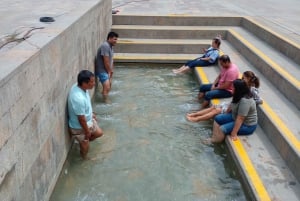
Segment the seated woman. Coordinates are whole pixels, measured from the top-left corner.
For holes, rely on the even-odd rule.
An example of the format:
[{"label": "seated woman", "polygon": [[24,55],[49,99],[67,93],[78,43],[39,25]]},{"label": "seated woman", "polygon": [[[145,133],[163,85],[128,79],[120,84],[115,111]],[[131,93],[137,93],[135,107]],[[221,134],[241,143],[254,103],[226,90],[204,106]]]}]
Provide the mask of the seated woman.
[{"label": "seated woman", "polygon": [[255,130],[257,126],[257,115],[256,104],[253,98],[249,88],[244,80],[238,79],[233,82],[234,87],[234,91],[232,100],[231,105],[231,113],[221,114],[217,115],[214,120],[212,137],[207,140],[206,143],[210,142],[213,143],[219,143],[224,141],[226,135],[230,135],[232,140],[237,140],[237,135],[248,135],[252,134]]},{"label": "seated woman", "polygon": [[[211,119],[218,114],[225,113],[228,111],[228,106],[231,104],[227,102],[224,102],[218,105],[214,105],[210,107],[200,111],[192,113],[186,115],[186,117],[189,121],[194,122],[205,121]],[[263,101],[260,97],[258,87],[259,89],[260,83],[259,78],[251,71],[245,71],[243,74],[242,78],[247,84],[247,85],[250,89],[250,91],[256,104],[258,105],[263,103]]]},{"label": "seated woman", "polygon": [[191,70],[193,68],[197,66],[207,66],[215,64],[219,56],[219,48],[221,44],[221,38],[222,37],[218,36],[214,38],[213,38],[211,46],[207,49],[204,49],[204,53],[203,56],[200,57],[193,60],[189,61],[186,63],[181,67],[177,69],[173,69],[173,73],[177,74],[182,73],[184,73]]}]

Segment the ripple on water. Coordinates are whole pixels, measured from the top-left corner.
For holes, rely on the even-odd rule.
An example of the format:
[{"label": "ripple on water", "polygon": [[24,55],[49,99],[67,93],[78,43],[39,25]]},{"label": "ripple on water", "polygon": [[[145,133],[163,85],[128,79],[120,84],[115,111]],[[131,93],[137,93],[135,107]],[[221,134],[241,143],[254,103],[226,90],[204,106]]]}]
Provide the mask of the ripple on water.
[{"label": "ripple on water", "polygon": [[212,121],[197,123],[188,122],[185,118],[186,113],[199,109],[199,104],[196,99],[197,95],[197,84],[191,79],[191,75],[182,75],[178,76],[171,73],[171,69],[161,68],[150,69],[138,67],[126,68],[116,68],[116,73],[114,77],[111,104],[104,104],[99,94],[95,95],[94,109],[99,119],[99,123],[105,134],[102,138],[90,144],[89,161],[82,161],[79,157],[79,144],[73,146],[66,162],[67,173],[60,176],[51,199],[52,201],[95,200],[120,201],[185,200],[189,201],[204,200],[246,200],[240,182],[232,173],[233,169],[224,146],[208,145],[203,144],[202,140],[208,138],[211,134]]}]

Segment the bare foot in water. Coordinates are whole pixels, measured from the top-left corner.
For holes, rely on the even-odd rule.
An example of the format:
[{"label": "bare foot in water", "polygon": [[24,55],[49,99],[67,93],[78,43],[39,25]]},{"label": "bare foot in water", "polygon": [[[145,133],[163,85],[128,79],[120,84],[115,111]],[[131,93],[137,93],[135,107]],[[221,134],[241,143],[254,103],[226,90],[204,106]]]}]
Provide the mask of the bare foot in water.
[{"label": "bare foot in water", "polygon": [[210,145],[213,144],[212,139],[213,138],[208,138],[204,140],[202,140],[202,143],[206,145]]},{"label": "bare foot in water", "polygon": [[186,116],[187,120],[192,122],[196,122],[198,121],[194,118],[196,117],[190,116]]}]

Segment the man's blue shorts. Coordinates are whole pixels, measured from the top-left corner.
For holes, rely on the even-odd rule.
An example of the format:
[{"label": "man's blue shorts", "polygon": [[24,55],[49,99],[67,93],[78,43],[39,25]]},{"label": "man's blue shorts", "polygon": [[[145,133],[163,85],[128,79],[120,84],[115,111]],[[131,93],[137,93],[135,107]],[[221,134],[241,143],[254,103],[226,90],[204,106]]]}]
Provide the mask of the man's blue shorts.
[{"label": "man's blue shorts", "polygon": [[100,73],[97,75],[99,79],[102,84],[108,80],[109,80],[109,76],[108,73]]}]

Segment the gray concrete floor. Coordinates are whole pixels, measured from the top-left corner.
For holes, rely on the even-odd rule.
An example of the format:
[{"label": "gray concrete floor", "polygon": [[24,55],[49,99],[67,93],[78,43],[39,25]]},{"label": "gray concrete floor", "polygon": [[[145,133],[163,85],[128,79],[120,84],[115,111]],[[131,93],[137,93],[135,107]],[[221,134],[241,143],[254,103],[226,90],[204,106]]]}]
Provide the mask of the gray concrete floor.
[{"label": "gray concrete floor", "polygon": [[175,14],[186,15],[209,16],[251,16],[263,24],[268,26],[273,30],[298,43],[300,43],[300,0],[269,0],[259,1],[237,0],[224,1],[212,0],[112,0],[113,6],[114,9],[118,9],[120,14],[165,15],[171,15]]},{"label": "gray concrete floor", "polygon": [[[270,27],[274,30],[294,41],[300,43],[300,0],[271,0],[259,1],[237,0],[226,1],[208,0],[112,0],[113,8],[120,10],[119,14],[168,15],[178,14],[183,15],[216,16],[251,16],[262,23]],[[56,0],[49,1],[41,0],[0,0],[0,40],[3,36],[11,34],[21,27],[36,27],[47,26],[47,24],[39,22],[39,17],[46,16],[54,17],[56,20],[63,21],[66,16],[75,14],[79,10],[96,3],[100,0],[64,0],[66,1]]]}]

